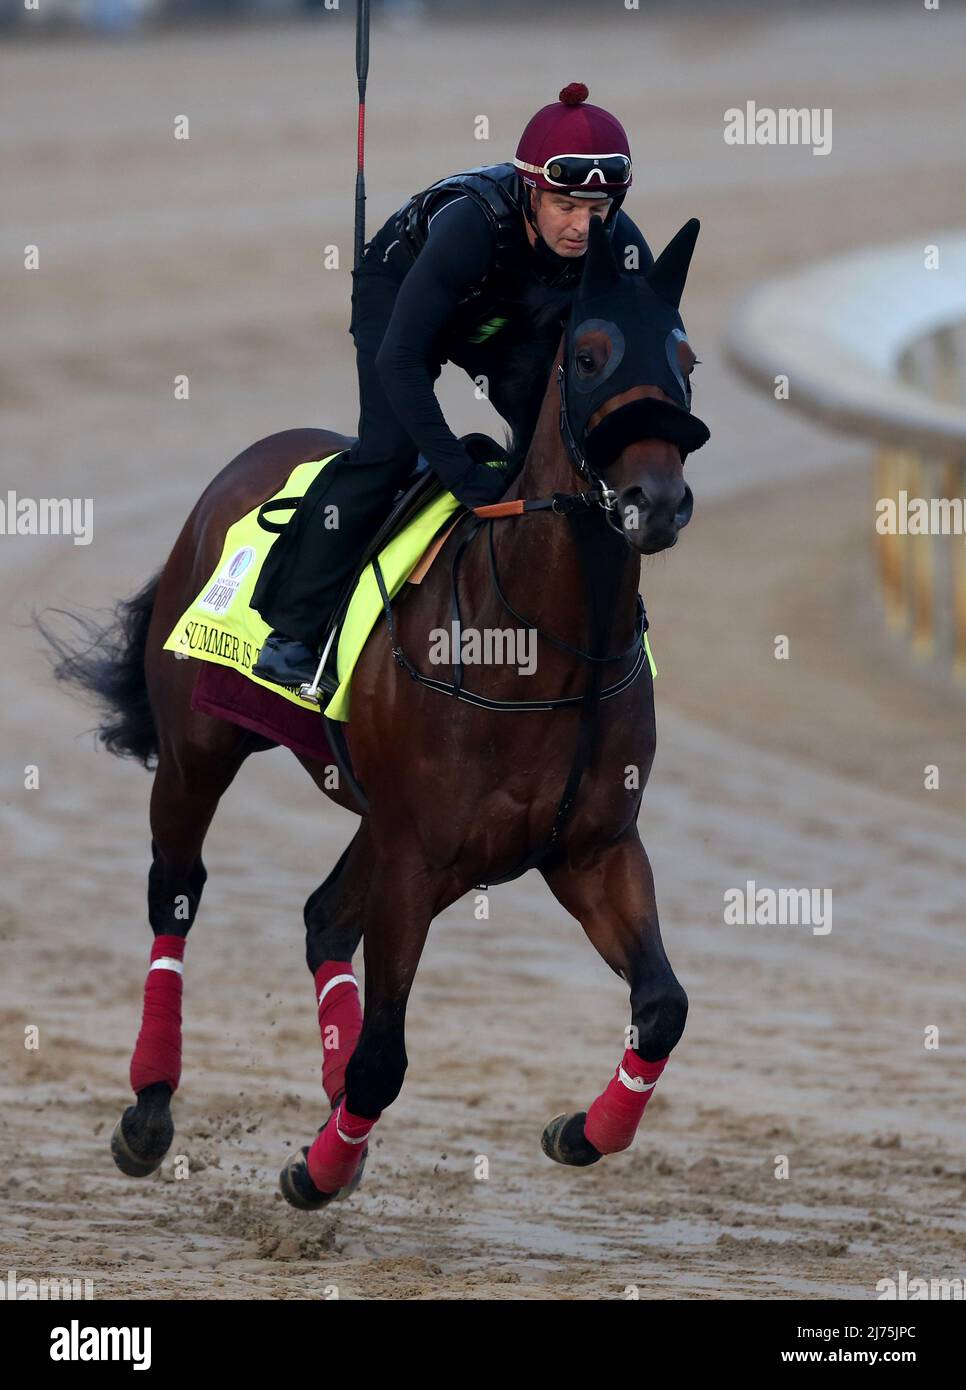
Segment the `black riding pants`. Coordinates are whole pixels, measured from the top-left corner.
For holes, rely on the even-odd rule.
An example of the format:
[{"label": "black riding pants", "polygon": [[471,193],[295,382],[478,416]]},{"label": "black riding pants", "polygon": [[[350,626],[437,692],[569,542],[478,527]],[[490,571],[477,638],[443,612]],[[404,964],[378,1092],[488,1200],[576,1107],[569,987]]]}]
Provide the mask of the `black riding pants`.
[{"label": "black riding pants", "polygon": [[[307,490],[298,509],[273,546],[255,588],[251,604],[273,628],[315,647],[367,544],[389,512],[394,497],[417,464],[417,448],[392,411],[377,374],[375,360],[391,316],[401,280],[383,267],[383,230],[372,241],[361,266],[353,272],[351,333],[356,346],[360,404],[359,437],[348,453],[327,465]],[[436,364],[433,380],[439,375],[441,364]]]}]

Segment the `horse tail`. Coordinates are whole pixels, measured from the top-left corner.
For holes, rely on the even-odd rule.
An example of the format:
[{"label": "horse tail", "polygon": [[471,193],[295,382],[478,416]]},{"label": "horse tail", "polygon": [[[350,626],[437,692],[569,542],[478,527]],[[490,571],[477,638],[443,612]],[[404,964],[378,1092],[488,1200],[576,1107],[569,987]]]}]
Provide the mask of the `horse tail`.
[{"label": "horse tail", "polygon": [[69,638],[55,631],[36,613],[32,620],[52,651],[54,678],[92,697],[103,713],[95,732],[99,741],[115,756],[133,758],[149,769],[158,755],[158,738],[148,694],[144,662],[148,630],[160,579],[160,571],[135,596],[117,603],[106,621],[67,610],[51,610],[74,623],[79,631]]}]

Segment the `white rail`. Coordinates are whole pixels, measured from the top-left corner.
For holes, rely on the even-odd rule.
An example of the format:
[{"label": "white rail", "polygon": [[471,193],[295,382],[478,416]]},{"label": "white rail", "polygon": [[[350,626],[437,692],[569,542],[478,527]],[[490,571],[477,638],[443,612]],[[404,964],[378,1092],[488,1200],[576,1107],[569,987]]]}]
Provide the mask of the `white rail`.
[{"label": "white rail", "polygon": [[[877,442],[876,498],[955,499],[966,512],[966,233],[942,230],[918,241],[885,248],[867,248],[833,260],[817,263],[761,285],[739,306],[730,329],[728,351],[732,362],[753,382],[773,394],[780,378],[788,378],[787,404],[830,427]],[[911,636],[913,651],[966,680],[966,536],[960,533],[878,534],[874,502],[870,504],[870,533],[878,544],[879,574],[889,626]],[[935,248],[936,268],[929,268],[930,248]]]}]

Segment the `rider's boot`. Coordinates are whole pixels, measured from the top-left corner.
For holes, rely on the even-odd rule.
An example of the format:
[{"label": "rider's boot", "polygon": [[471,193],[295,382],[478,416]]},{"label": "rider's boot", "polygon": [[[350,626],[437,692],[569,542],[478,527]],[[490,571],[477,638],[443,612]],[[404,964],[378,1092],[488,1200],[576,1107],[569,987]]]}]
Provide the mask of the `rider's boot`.
[{"label": "rider's boot", "polygon": [[[289,688],[297,689],[314,681],[320,660],[319,652],[275,629],[266,640],[252,669],[252,674],[263,680]],[[338,689],[339,682],[337,675],[329,669],[324,669],[318,683],[320,689],[331,695]]]}]

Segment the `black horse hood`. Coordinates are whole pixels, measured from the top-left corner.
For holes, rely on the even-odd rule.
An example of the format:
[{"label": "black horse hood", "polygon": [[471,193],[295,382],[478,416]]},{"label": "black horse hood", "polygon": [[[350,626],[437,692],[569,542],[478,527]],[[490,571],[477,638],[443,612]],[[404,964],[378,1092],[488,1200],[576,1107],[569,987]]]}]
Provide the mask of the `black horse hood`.
[{"label": "black horse hood", "polygon": [[[704,423],[691,414],[691,393],[685,366],[691,354],[679,307],[700,223],[694,218],[683,226],[646,274],[622,274],[600,218],[592,218],[583,274],[572,303],[565,346],[568,404],[572,428],[577,441],[583,441],[588,459],[604,465],[633,440],[648,437],[669,439],[687,453],[702,446],[711,435]],[[638,399],[611,412],[587,435],[587,422],[605,402],[633,387],[645,385],[660,388],[670,400]],[[606,359],[591,371],[574,357],[577,340],[590,331],[602,335],[608,349]]]}]

